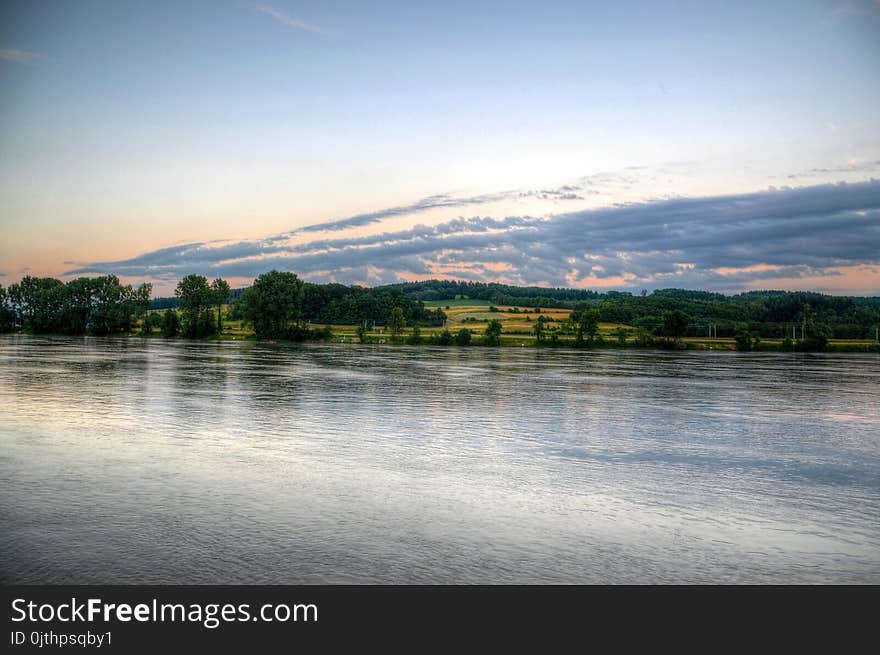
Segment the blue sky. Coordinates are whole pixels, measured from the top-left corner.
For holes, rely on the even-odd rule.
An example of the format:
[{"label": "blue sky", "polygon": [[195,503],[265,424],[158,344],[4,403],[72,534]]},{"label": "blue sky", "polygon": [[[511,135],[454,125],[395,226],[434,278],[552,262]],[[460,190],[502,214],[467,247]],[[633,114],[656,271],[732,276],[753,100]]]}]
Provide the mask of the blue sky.
[{"label": "blue sky", "polygon": [[[880,250],[876,193],[860,185],[880,175],[880,1],[768,2],[443,2],[3,2],[0,19],[0,219],[6,237],[0,245],[0,284],[28,274],[84,274],[117,267],[131,281],[151,280],[162,290],[184,271],[227,275],[242,283],[261,270],[262,260],[297,270],[297,255],[311,241],[308,278],[368,283],[435,275],[607,288],[701,286],[729,290],[775,286],[880,294],[880,256],[845,248],[851,233]],[[842,241],[833,258],[817,259],[811,250],[822,244],[801,238],[783,261],[762,243],[760,261],[731,267],[736,258],[689,251],[684,233],[649,256],[632,232],[609,245],[603,210],[620,205],[651,215],[675,199],[689,199],[706,212],[701,225],[727,235],[730,198],[772,193],[785,187],[828,194],[845,209],[828,215]],[[445,233],[475,218],[490,219],[502,234],[494,250],[434,241],[406,259],[395,259],[395,238],[418,225]],[[527,258],[492,256],[522,238],[497,226],[516,217],[581,226],[575,249],[544,243],[540,222]],[[338,240],[369,239],[377,254],[365,264],[355,251],[340,250]],[[200,254],[172,269],[159,264],[168,248]],[[248,259],[224,260],[222,247],[250,243]],[[840,194],[839,181],[864,204],[854,209]],[[829,236],[803,215],[804,224],[825,244]],[[840,216],[863,211],[867,217],[857,226]],[[302,228],[352,219],[328,231]],[[277,261],[279,242],[291,258]],[[798,208],[802,197],[783,193]]]}]

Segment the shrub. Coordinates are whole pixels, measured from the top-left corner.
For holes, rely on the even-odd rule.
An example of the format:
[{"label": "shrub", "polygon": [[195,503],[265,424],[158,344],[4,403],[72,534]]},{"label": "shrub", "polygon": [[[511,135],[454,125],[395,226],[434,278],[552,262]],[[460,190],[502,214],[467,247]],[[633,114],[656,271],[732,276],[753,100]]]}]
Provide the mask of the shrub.
[{"label": "shrub", "polygon": [[420,329],[418,326],[414,326],[412,331],[407,340],[407,345],[420,345],[422,342],[422,338]]}]

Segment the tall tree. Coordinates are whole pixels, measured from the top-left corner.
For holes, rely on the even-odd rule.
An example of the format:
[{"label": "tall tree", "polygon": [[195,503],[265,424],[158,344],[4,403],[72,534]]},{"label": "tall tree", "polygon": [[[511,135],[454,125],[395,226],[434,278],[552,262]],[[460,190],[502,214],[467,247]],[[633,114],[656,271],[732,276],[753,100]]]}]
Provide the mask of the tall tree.
[{"label": "tall tree", "polygon": [[598,309],[586,309],[580,312],[577,318],[578,331],[576,343],[579,345],[584,345],[584,337],[586,334],[588,345],[593,345],[599,332],[600,312]]},{"label": "tall tree", "polygon": [[679,310],[671,310],[663,313],[663,329],[664,335],[678,341],[683,337],[687,329],[690,319],[688,315]]},{"label": "tall tree", "polygon": [[64,306],[64,284],[59,280],[52,278],[39,278],[27,276],[20,281],[17,291],[22,313],[23,324],[35,333],[62,332],[61,314]]},{"label": "tall tree", "polygon": [[389,325],[392,335],[399,336],[406,324],[405,316],[401,307],[394,307],[391,312],[389,319]]},{"label": "tall tree", "polygon": [[65,331],[71,334],[85,334],[90,328],[94,310],[94,303],[95,284],[93,278],[75,278],[67,283],[67,301],[63,321],[65,325]]},{"label": "tall tree", "polygon": [[213,321],[210,313],[214,305],[213,293],[206,278],[200,275],[192,274],[181,279],[175,290],[175,294],[178,298],[178,306],[181,310],[184,335],[188,337],[205,337],[213,331]]},{"label": "tall tree", "polygon": [[496,346],[500,345],[500,336],[502,333],[502,324],[497,319],[493,319],[488,324],[484,332],[484,343],[488,346]]},{"label": "tall tree", "polygon": [[303,284],[295,274],[274,270],[258,277],[250,288],[245,291],[242,300],[246,319],[252,322],[257,338],[264,339],[284,338],[289,324],[300,320],[302,316],[303,294]]},{"label": "tall tree", "polygon": [[213,297],[213,302],[217,307],[217,335],[221,334],[222,330],[222,318],[221,320],[222,305],[226,303],[230,295],[230,287],[228,283],[221,278],[216,278],[211,284],[211,289]]},{"label": "tall tree", "polygon": [[144,324],[147,324],[147,320],[152,291],[152,283],[142,283],[132,294],[132,300],[136,313],[143,317]]},{"label": "tall tree", "polygon": [[800,349],[808,351],[820,351],[825,349],[831,332],[827,326],[817,322],[815,313],[809,303],[805,303],[802,311],[802,315],[804,339],[800,344]]},{"label": "tall tree", "polygon": [[749,325],[746,323],[738,323],[734,337],[736,345],[736,349],[739,351],[751,351],[753,343],[752,335],[749,329]]},{"label": "tall tree", "polygon": [[6,290],[0,284],[0,332],[8,332],[13,330],[15,325],[15,314],[8,291]]},{"label": "tall tree", "polygon": [[544,340],[544,320],[540,320],[544,317],[542,315],[535,323],[532,330],[538,344],[541,344]]}]

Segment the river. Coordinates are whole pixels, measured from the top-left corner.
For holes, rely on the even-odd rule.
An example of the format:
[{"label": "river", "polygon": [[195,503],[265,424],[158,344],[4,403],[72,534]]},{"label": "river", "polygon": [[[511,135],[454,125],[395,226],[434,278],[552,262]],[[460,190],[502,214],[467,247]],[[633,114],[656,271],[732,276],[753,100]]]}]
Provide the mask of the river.
[{"label": "river", "polygon": [[880,357],[872,354],[741,353],[405,347],[167,341],[162,339],[0,337],[0,583],[880,583]]}]

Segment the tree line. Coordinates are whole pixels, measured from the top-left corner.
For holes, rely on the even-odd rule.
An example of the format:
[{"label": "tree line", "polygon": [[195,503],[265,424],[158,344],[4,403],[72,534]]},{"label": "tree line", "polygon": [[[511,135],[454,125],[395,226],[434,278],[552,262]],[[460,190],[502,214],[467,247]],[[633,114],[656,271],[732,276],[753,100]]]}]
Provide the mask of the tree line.
[{"label": "tree line", "polygon": [[137,287],[122,284],[115,275],[108,275],[92,278],[77,278],[66,283],[54,278],[26,276],[18,283],[12,284],[7,288],[0,287],[0,331],[6,332],[21,329],[36,333],[49,333],[78,335],[87,334],[104,335],[129,332],[136,321],[146,313],[150,300],[151,284],[143,284]]},{"label": "tree line", "polygon": [[158,329],[166,336],[206,337],[221,333],[223,306],[231,302],[227,318],[250,321],[258,337],[297,340],[327,338],[326,329],[310,329],[310,323],[360,325],[388,325],[394,312],[399,312],[407,325],[437,326],[445,323],[446,315],[441,309],[433,310],[399,291],[387,288],[373,289],[332,284],[324,285],[305,283],[292,272],[272,271],[258,277],[250,288],[233,290],[222,277],[210,281],[202,275],[188,275],[179,281],[173,298],[151,299],[151,284],[123,285],[116,276],[85,277],[66,282],[54,278],[28,276],[6,288],[0,286],[0,331],[22,330],[34,333],[85,334],[103,335],[130,332],[139,322],[144,335]]},{"label": "tree line", "polygon": [[459,297],[472,299],[487,300],[495,304],[508,306],[523,305],[532,307],[563,308],[571,307],[574,303],[598,299],[602,295],[592,290],[564,288],[526,287],[495,283],[448,280],[427,280],[423,281],[393,284],[386,287],[403,293],[416,300],[433,301],[452,299]]},{"label": "tree line", "polygon": [[[636,327],[633,345],[645,347],[656,347],[666,349],[685,349],[687,345],[684,340],[693,321],[692,317],[679,309],[665,310],[659,318],[662,322],[651,329]],[[801,309],[801,329],[799,337],[785,336],[777,349],[784,351],[818,352],[825,349],[832,334],[830,327],[818,321],[810,304],[806,302]],[[596,308],[589,308],[574,312],[562,326],[561,333],[575,333],[574,347],[589,347],[607,345],[606,340],[599,330],[599,324],[602,320],[601,311]],[[748,322],[736,323],[733,335],[736,349],[742,351],[761,350],[761,335],[753,330]],[[630,330],[620,325],[614,332],[612,345],[623,347],[630,345]],[[532,329],[539,346],[547,340],[543,318],[539,317]],[[558,345],[557,332],[551,333],[551,345]]]},{"label": "tree line", "polygon": [[[539,316],[531,329],[538,345],[566,345],[585,347],[606,345],[607,336],[599,331],[600,322],[634,325],[635,334],[621,326],[612,337],[618,344],[681,348],[684,336],[709,336],[691,332],[713,321],[713,336],[733,337],[739,350],[761,349],[761,339],[782,338],[782,350],[823,350],[830,338],[873,338],[880,320],[880,298],[843,297],[803,292],[751,292],[734,296],[705,292],[670,289],[637,295],[621,292],[604,293],[488,284],[435,281],[369,288],[331,284],[306,284],[292,272],[271,271],[258,277],[250,288],[234,290],[221,277],[210,281],[202,275],[188,275],[179,281],[173,299],[151,299],[151,284],[124,285],[113,275],[75,279],[65,283],[53,278],[28,276],[4,289],[0,285],[0,331],[22,330],[38,333],[105,335],[130,332],[139,321],[144,335],[158,328],[166,336],[205,337],[221,333],[223,307],[228,305],[227,319],[251,322],[258,339],[327,339],[331,333],[327,328],[313,328],[310,323],[357,325],[360,339],[366,342],[368,327],[387,326],[395,339],[400,339],[404,325],[412,327],[409,342],[470,345],[473,333],[463,327],[456,335],[444,330],[423,339],[419,327],[445,325],[446,315],[441,309],[428,309],[419,295],[466,290],[475,294],[503,292],[530,294],[540,291],[560,295],[560,302],[576,297],[571,316],[556,326],[534,306]],[[483,332],[481,344],[499,345],[502,324],[492,319]],[[160,304],[166,311],[148,313]],[[521,296],[534,299],[540,295]]]},{"label": "tree line", "polygon": [[[332,283],[326,284],[302,283],[301,317],[304,322],[343,325],[358,325],[365,322],[377,325],[387,325],[392,309],[400,307],[409,325],[440,326],[447,319],[446,314],[439,308],[433,310],[426,307],[423,301],[413,298],[398,290],[387,287],[370,288]],[[244,319],[243,310],[245,305],[242,301],[248,289],[230,289],[229,295],[231,320]],[[150,309],[156,310],[181,307],[181,297],[177,296],[156,298],[151,301]]]}]

